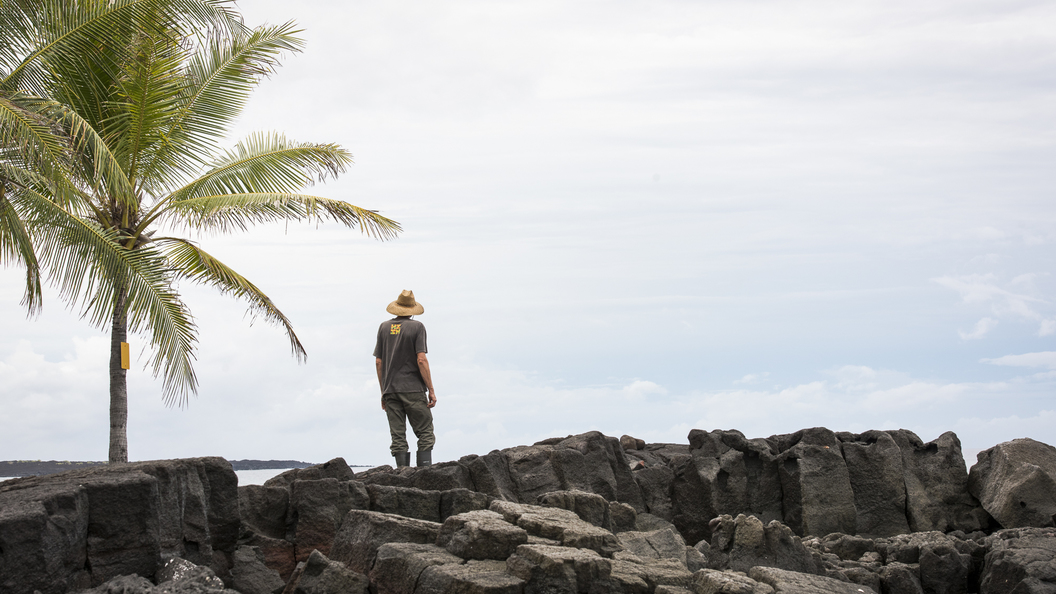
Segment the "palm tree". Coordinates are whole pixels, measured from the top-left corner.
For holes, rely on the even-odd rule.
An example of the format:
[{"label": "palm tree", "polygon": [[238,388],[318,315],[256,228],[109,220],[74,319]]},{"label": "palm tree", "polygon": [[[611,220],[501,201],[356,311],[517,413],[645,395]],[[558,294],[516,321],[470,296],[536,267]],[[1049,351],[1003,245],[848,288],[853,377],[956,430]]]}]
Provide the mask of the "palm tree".
[{"label": "palm tree", "polygon": [[202,249],[194,240],[172,235],[172,230],[228,233],[271,221],[334,220],[380,239],[393,238],[400,229],[396,222],[346,202],[299,193],[307,186],[338,175],[351,163],[351,154],[335,144],[296,143],[277,133],[255,133],[225,151],[218,146],[260,78],[273,72],[283,53],[300,51],[302,44],[292,23],[248,29],[226,0],[2,0],[0,12],[0,262],[26,268],[25,306],[31,315],[40,310],[42,274],[56,286],[61,299],[80,309],[93,325],[111,330],[110,389],[110,462],[127,462],[127,387],[120,349],[129,331],[146,335],[153,353],[149,364],[162,380],[166,403],[184,405],[197,388],[193,364],[197,329],[175,286],[182,280],[207,285],[247,302],[252,312],[285,329],[298,360],[306,354],[288,319],[257,286]]}]

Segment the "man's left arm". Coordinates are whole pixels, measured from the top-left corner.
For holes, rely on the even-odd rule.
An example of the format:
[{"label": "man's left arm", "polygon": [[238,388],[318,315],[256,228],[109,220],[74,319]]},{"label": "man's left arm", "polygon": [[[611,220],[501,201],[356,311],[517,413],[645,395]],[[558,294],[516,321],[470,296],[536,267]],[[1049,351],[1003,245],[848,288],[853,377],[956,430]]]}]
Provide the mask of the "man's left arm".
[{"label": "man's left arm", "polygon": [[[381,358],[376,357],[376,367],[379,385],[383,390],[383,381],[382,376],[383,362]],[[382,393],[381,406],[382,410],[385,410],[384,395]]]},{"label": "man's left arm", "polygon": [[417,364],[423,380],[426,385],[428,393],[428,407],[431,408],[435,406],[437,401],[435,390],[433,386],[429,364],[426,353],[420,351],[417,355]]}]

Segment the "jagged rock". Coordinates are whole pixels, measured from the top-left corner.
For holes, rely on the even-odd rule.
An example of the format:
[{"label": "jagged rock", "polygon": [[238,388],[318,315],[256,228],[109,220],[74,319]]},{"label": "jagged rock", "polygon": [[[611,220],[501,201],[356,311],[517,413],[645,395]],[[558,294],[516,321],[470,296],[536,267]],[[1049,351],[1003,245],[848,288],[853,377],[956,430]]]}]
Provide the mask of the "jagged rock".
[{"label": "jagged rock", "polygon": [[487,509],[490,500],[487,495],[467,489],[454,489],[441,492],[440,513],[440,522],[444,521],[451,516],[471,511]]},{"label": "jagged rock", "polygon": [[665,465],[648,466],[637,471],[633,475],[641,494],[645,511],[669,521],[673,518],[672,503],[672,485],[675,475],[671,468]]},{"label": "jagged rock", "polygon": [[305,561],[313,550],[318,550],[325,555],[329,554],[336,533],[348,511],[352,509],[370,509],[372,502],[364,485],[355,481],[341,481],[335,478],[323,478],[310,480],[295,479],[289,484],[290,500],[287,523],[288,527],[287,540],[294,542],[296,561]]},{"label": "jagged rock", "polygon": [[236,549],[232,566],[230,584],[231,588],[243,594],[279,594],[283,590],[285,583],[276,570],[268,568],[264,563],[265,559],[264,555],[259,548],[243,545]]},{"label": "jagged rock", "polygon": [[969,532],[985,529],[989,522],[989,517],[967,490],[968,476],[959,440],[953,432],[947,432],[926,445],[911,431],[901,429],[896,431],[887,431],[901,450],[906,488],[907,517],[911,531],[918,532],[937,530],[943,532],[958,530]]},{"label": "jagged rock", "polygon": [[556,507],[574,512],[583,520],[594,525],[612,531],[609,510],[609,501],[597,494],[575,490],[573,491],[557,491],[543,494],[538,497],[538,504],[547,507]]},{"label": "jagged rock", "polygon": [[160,558],[178,556],[212,568],[225,578],[239,535],[237,478],[227,461],[216,457],[101,466],[45,476],[4,481],[0,489],[0,587],[6,594],[59,593],[103,583],[120,575],[154,575]]},{"label": "jagged rock", "polygon": [[626,450],[643,450],[646,444],[643,440],[632,437],[628,435],[624,435],[619,438],[620,445]]},{"label": "jagged rock", "polygon": [[329,559],[317,550],[312,552],[304,563],[302,570],[294,577],[283,592],[287,594],[368,594],[370,583],[366,576],[350,569],[342,563]]},{"label": "jagged rock", "polygon": [[624,550],[632,553],[640,559],[644,560],[657,559],[675,559],[685,567],[687,566],[686,555],[686,545],[680,534],[674,529],[663,529],[650,532],[638,532],[634,531],[618,533],[617,537]]},{"label": "jagged rock", "polygon": [[290,504],[290,492],[288,486],[272,487],[260,485],[238,486],[239,512],[243,528],[248,527],[257,533],[270,538],[285,539],[287,535],[287,514]]},{"label": "jagged rock", "polygon": [[315,480],[331,478],[341,481],[347,481],[355,479],[355,474],[342,457],[337,457],[325,463],[300,469],[291,469],[275,476],[264,482],[265,487],[288,487],[294,480]]},{"label": "jagged rock", "polygon": [[700,570],[707,568],[707,559],[700,550],[692,546],[685,546],[686,566],[690,572],[695,573]]},{"label": "jagged rock", "polygon": [[464,457],[459,460],[469,471],[474,490],[492,497],[509,501],[519,501],[516,487],[510,474],[508,459],[502,452],[495,450],[484,456],[472,455]]},{"label": "jagged rock", "polygon": [[879,571],[879,575],[883,594],[924,594],[919,575],[919,566],[895,562],[883,566]]},{"label": "jagged rock", "polygon": [[721,571],[709,569],[702,569],[694,574],[693,585],[695,594],[772,594],[775,590],[770,585],[756,581],[742,572],[730,571]]},{"label": "jagged rock", "polygon": [[613,561],[600,557],[595,551],[576,548],[526,544],[518,547],[516,551],[507,561],[507,570],[513,575],[524,581],[524,594],[543,593],[568,593],[573,594],[590,590],[592,584],[603,582],[609,578]]},{"label": "jagged rock", "polygon": [[1016,528],[997,531],[986,539],[986,549],[985,564],[982,571],[980,593],[985,594],[1056,594],[1056,530],[1049,528]]},{"label": "jagged rock", "polygon": [[493,560],[471,560],[463,565],[445,564],[426,567],[420,575],[418,591],[440,594],[518,594],[529,591],[522,580],[507,572],[505,562]]},{"label": "jagged rock", "polygon": [[759,582],[766,584],[773,588],[775,594],[878,594],[866,586],[842,581],[827,577],[791,571],[770,567],[758,566],[749,570],[748,577]]},{"label": "jagged rock", "polygon": [[153,584],[145,578],[137,575],[125,575],[116,577],[103,584],[91,589],[83,591],[81,594],[154,594],[155,588]]},{"label": "jagged rock", "polygon": [[877,551],[876,544],[873,540],[853,535],[834,533],[816,540],[818,546],[822,551],[837,555],[840,559],[856,561],[868,553]]},{"label": "jagged rock", "polygon": [[373,564],[378,548],[384,544],[392,542],[404,542],[424,544],[431,544],[436,541],[441,524],[371,511],[351,510],[346,516],[335,538],[330,557],[343,563],[354,571],[362,573],[368,572]]},{"label": "jagged rock", "polygon": [[898,445],[890,435],[881,431],[868,431],[859,435],[840,436],[842,454],[847,466],[856,511],[855,534],[870,538],[883,537],[906,533],[910,531],[906,513],[906,493],[901,451]]},{"label": "jagged rock", "polygon": [[434,522],[440,522],[440,510],[442,495],[437,491],[426,491],[411,487],[398,487],[375,484],[369,484],[367,488],[370,498],[370,510],[379,512],[392,514]]},{"label": "jagged rock", "polygon": [[800,430],[790,436],[782,436],[778,458],[783,498],[784,523],[799,535],[824,535],[835,532],[854,533],[856,525],[855,499],[846,462],[843,457],[839,441],[833,432],[823,428]]},{"label": "jagged rock", "polygon": [[684,564],[674,559],[654,559],[648,560],[624,558],[626,559],[613,559],[610,577],[611,584],[601,591],[638,591],[643,581],[647,588],[646,592],[653,591],[658,587],[665,586],[683,588],[690,588],[693,584],[693,574],[687,570]]},{"label": "jagged rock", "polygon": [[528,535],[525,530],[504,520],[502,515],[489,510],[479,510],[451,516],[443,523],[436,542],[438,546],[444,547],[447,551],[464,559],[477,559],[506,560],[520,545],[528,543]]},{"label": "jagged rock", "polygon": [[1056,521],[1056,447],[1029,439],[1018,439],[1002,443],[980,453],[977,464],[972,467],[968,482],[968,491],[980,501],[983,508],[1004,528],[1029,527],[1052,527]]},{"label": "jagged rock", "polygon": [[277,572],[282,580],[288,581],[296,567],[295,548],[292,543],[283,539],[270,538],[250,531],[243,534],[239,541],[240,545],[254,547],[261,552],[265,566]]},{"label": "jagged rock", "polygon": [[583,521],[574,513],[567,510],[528,505],[494,500],[489,509],[502,515],[506,521],[525,529],[529,534],[560,541],[566,547],[591,549],[606,557],[622,549],[617,539],[612,533]]},{"label": "jagged rock", "polygon": [[433,544],[391,543],[382,545],[377,551],[376,559],[369,575],[379,594],[414,594],[421,573],[430,566],[449,564],[460,565],[464,560]]},{"label": "jagged rock", "polygon": [[608,502],[610,522],[611,526],[610,531],[615,532],[620,532],[632,530],[636,530],[637,520],[637,513],[633,507],[627,504],[616,502]]},{"label": "jagged rock", "polygon": [[746,572],[753,567],[760,566],[772,567],[804,573],[818,573],[819,569],[812,553],[788,527],[775,520],[764,526],[758,518],[741,514],[735,519],[727,515],[721,516],[716,524],[710,547],[701,552],[708,558],[708,568],[721,570],[728,569]]}]

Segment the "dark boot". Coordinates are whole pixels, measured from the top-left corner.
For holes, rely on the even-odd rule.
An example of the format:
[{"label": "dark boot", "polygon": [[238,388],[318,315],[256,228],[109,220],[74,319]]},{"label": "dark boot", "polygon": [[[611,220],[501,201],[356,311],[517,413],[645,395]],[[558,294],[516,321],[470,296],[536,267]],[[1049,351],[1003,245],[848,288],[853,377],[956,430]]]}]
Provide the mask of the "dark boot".
[{"label": "dark boot", "polygon": [[393,454],[395,459],[397,468],[402,467],[408,467],[410,464],[410,452],[398,452]]},{"label": "dark boot", "polygon": [[418,451],[416,458],[416,466],[420,467],[427,466],[431,466],[431,450],[424,451]]}]

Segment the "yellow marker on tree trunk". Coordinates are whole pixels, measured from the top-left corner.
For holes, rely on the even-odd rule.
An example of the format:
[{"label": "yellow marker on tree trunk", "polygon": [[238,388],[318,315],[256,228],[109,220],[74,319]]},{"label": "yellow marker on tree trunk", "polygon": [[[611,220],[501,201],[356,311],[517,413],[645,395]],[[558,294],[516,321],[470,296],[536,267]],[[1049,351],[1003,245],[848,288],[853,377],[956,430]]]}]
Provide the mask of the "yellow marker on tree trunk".
[{"label": "yellow marker on tree trunk", "polygon": [[129,343],[125,342],[121,342],[121,365],[122,369],[130,369],[130,362]]}]

